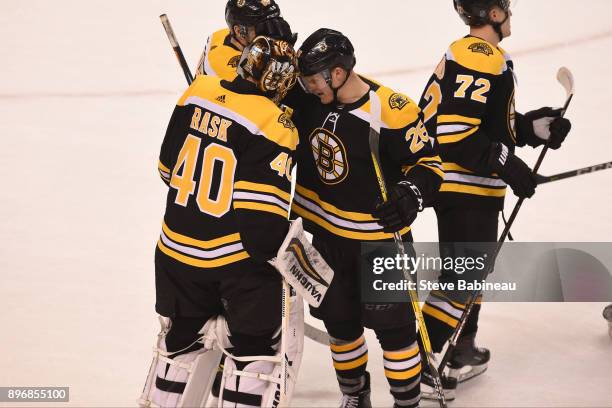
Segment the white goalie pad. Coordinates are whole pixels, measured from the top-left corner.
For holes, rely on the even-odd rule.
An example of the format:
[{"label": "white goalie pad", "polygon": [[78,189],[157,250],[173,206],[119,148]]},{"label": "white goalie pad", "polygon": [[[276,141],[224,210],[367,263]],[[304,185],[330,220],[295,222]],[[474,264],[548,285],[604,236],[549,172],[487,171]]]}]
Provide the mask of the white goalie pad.
[{"label": "white goalie pad", "polygon": [[[167,351],[165,340],[171,326],[171,320],[160,316],[160,321],[162,328],[158,336],[156,345],[153,350],[153,359],[142,394],[138,402],[140,407],[204,407],[210,391],[222,354],[220,350],[213,348],[217,319],[211,319],[206,323],[200,332],[200,337],[185,349],[172,353]],[[203,346],[196,350],[189,351],[195,345]]]},{"label": "white goalie pad", "polygon": [[297,379],[303,353],[304,328],[303,305],[303,299],[283,281],[283,308],[282,325],[280,329],[280,343],[277,343],[275,356],[260,356],[236,357],[225,350],[226,355],[218,407],[284,407],[289,406]]},{"label": "white goalie pad", "polygon": [[269,261],[281,274],[284,278],[311,306],[318,307],[322,301],[333,278],[334,273],[317,250],[312,245],[308,240],[304,232],[301,217],[291,222],[290,229],[285,239],[278,252],[277,257]]}]

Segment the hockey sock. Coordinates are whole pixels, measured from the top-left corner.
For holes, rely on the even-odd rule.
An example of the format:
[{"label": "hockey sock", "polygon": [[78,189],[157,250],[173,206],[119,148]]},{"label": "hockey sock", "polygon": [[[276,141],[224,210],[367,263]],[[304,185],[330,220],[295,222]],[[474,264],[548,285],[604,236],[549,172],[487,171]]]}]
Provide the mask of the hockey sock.
[{"label": "hockey sock", "polygon": [[417,407],[420,399],[420,385],[421,359],[419,351],[419,347],[416,340],[416,333],[414,325],[407,326],[388,329],[380,329],[376,330],[376,334],[383,351],[383,360],[386,377],[390,387],[390,391],[394,398],[396,406],[401,407]]},{"label": "hockey sock", "polygon": [[355,394],[362,390],[366,384],[366,369],[368,358],[368,351],[364,336],[362,335],[354,341],[343,340],[332,337],[330,339],[330,347],[334,366],[339,384],[340,389],[343,394]]},{"label": "hockey sock", "polygon": [[454,302],[450,300],[440,292],[436,291],[432,291],[423,307],[423,315],[430,339],[432,348],[435,353],[440,353],[445,343],[450,337],[457,326],[464,309],[464,305]]}]

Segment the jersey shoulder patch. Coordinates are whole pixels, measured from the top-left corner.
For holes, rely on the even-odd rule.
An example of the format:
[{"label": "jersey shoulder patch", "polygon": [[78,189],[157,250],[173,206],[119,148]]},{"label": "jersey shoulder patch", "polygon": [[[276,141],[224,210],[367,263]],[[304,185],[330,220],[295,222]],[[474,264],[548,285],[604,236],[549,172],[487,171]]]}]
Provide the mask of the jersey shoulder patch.
[{"label": "jersey shoulder patch", "polygon": [[420,110],[417,104],[405,94],[397,92],[385,86],[380,86],[376,92],[381,100],[381,118],[386,127],[393,129],[400,129],[405,127],[417,120]]},{"label": "jersey shoulder patch", "polygon": [[500,75],[506,70],[506,60],[503,52],[499,49],[486,41],[475,37],[465,37],[453,43],[449,48],[446,55],[446,60],[451,60],[464,67],[474,71],[492,75]]},{"label": "jersey shoulder patch", "polygon": [[229,29],[222,29],[212,34],[209,43],[208,53],[207,57],[208,67],[214,71],[211,74],[226,80],[231,81],[237,76],[236,69],[240,60],[241,52],[232,47],[225,45],[225,40],[229,33]]}]

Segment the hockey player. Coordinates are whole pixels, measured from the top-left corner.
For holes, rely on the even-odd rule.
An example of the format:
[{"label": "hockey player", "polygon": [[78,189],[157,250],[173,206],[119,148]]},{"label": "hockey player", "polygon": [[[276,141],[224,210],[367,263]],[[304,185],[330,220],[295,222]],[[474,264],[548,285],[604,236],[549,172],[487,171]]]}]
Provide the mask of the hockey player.
[{"label": "hockey player", "polygon": [[[165,318],[165,329],[160,335],[161,356],[153,365],[141,403],[165,406],[186,406],[194,402],[187,390],[207,388],[205,383],[190,386],[190,381],[212,381],[219,361],[208,363],[209,373],[201,373],[200,355],[214,352],[203,348],[203,336],[213,330],[230,339],[224,347],[231,347],[231,357],[226,357],[222,406],[271,406],[277,396],[265,376],[272,376],[276,365],[264,356],[276,355],[279,340],[278,331],[281,320],[281,277],[268,261],[275,256],[288,230],[288,216],[291,186],[290,167],[298,140],[297,132],[290,119],[276,104],[295,83],[297,74],[297,59],[289,43],[258,36],[242,53],[238,66],[238,77],[230,82],[210,76],[198,76],[178,102],[168,126],[159,157],[159,173],[169,188],[163,225],[155,256],[156,284],[156,311]],[[217,315],[223,316],[225,322],[213,324]]]},{"label": "hockey player", "polygon": [[[439,188],[443,174],[434,143],[428,136],[419,107],[405,95],[358,75],[353,69],[356,61],[352,44],[342,33],[329,29],[319,29],[305,40],[299,51],[300,80],[309,95],[294,93],[283,102],[294,109],[294,117],[301,139],[298,148],[298,170],[292,212],[304,219],[305,228],[313,234],[313,244],[335,272],[334,278],[320,307],[310,309],[313,316],[323,321],[331,339],[330,349],[342,396],[341,407],[370,407],[370,379],[366,370],[368,351],[364,336],[364,326],[374,330],[384,351],[385,374],[397,407],[416,407],[420,398],[419,380],[421,364],[416,338],[414,317],[409,303],[385,304],[362,304],[360,298],[360,243],[364,241],[392,241],[394,231],[399,231],[405,241],[411,241],[410,225]],[[380,192],[372,162],[368,138],[370,123],[370,91],[374,91],[382,104],[380,142],[380,152],[384,174],[389,185],[389,201],[384,205],[380,200]]]},{"label": "hockey player", "polygon": [[[515,146],[539,146],[547,143],[552,150],[560,147],[571,127],[569,120],[560,117],[561,109],[544,108],[523,114],[515,113],[515,80],[512,59],[497,45],[511,34],[511,13],[509,0],[453,0],[454,6],[461,19],[471,28],[468,35],[452,43],[427,85],[420,101],[430,135],[436,135],[445,169],[445,179],[435,203],[440,243],[497,241],[499,212],[503,209],[506,186],[510,186],[516,197],[527,198],[534,196],[536,181],[529,167],[514,154]],[[449,364],[451,377],[445,384],[447,400],[453,400],[457,377],[461,381],[485,371],[490,355],[489,350],[476,347],[474,342],[481,305],[477,302],[471,313]],[[457,325],[465,304],[452,298],[448,293],[432,292],[423,309],[434,352],[440,352]],[[428,377],[424,375],[423,398],[433,398]],[[452,281],[458,278],[452,270],[442,272],[441,281]],[[453,256],[453,246],[440,244],[441,254]],[[459,377],[460,369],[472,370]]]},{"label": "hockey player", "polygon": [[298,35],[292,34],[288,24],[282,19],[279,7],[274,0],[228,0],[225,11],[225,17],[228,27],[217,31],[209,37],[196,68],[196,74],[205,74],[215,76],[230,81],[237,77],[236,69],[242,51],[258,34],[279,39],[283,39],[294,45]]}]

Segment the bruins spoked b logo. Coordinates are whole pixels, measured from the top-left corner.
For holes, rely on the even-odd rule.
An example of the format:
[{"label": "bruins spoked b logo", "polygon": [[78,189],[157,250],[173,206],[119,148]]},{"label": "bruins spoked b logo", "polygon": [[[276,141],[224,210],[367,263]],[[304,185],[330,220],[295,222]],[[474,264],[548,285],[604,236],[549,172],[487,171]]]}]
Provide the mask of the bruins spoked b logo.
[{"label": "bruins spoked b logo", "polygon": [[311,134],[309,138],[310,144],[320,177],[323,182],[327,184],[337,184],[344,180],[348,174],[349,169],[346,155],[346,151],[340,139],[328,130],[320,128],[316,128]]}]

